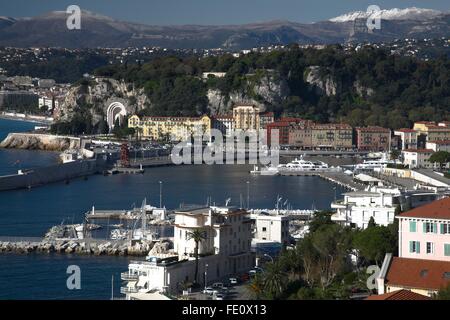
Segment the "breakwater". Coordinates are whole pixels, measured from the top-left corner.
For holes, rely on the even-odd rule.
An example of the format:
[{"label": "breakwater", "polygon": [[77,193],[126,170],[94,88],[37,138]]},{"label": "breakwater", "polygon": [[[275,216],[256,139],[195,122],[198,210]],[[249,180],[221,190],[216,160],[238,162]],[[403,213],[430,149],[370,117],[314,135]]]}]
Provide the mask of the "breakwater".
[{"label": "breakwater", "polygon": [[20,149],[35,150],[58,151],[63,151],[69,149],[77,149],[81,147],[81,139],[76,137],[64,136],[60,136],[47,134],[27,133],[9,133],[7,137],[0,143],[0,148],[9,148]]},{"label": "breakwater", "polygon": [[134,243],[124,240],[110,240],[88,239],[63,239],[51,240],[43,238],[28,238],[2,237],[0,240],[0,253],[16,253],[20,254],[39,253],[63,253],[68,254],[101,255],[134,256],[145,256],[153,247],[153,242],[138,242]]},{"label": "breakwater", "polygon": [[91,159],[87,160],[80,160],[66,163],[20,171],[16,174],[10,175],[0,176],[0,191],[34,187],[54,182],[64,181],[68,181],[71,179],[88,176],[102,171],[105,165],[105,161],[98,159]]}]

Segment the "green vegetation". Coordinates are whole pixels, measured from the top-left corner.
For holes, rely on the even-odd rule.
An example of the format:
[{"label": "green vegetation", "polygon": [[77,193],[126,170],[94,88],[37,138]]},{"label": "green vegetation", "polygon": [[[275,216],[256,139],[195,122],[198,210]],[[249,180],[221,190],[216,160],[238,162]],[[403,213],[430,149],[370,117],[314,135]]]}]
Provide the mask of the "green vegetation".
[{"label": "green vegetation", "polygon": [[[142,113],[161,115],[198,115],[205,112],[208,102],[206,96],[207,89],[219,89],[226,97],[231,91],[259,100],[263,99],[254,92],[255,84],[265,78],[285,80],[289,93],[280,101],[266,103],[269,111],[273,111],[278,115],[294,115],[321,122],[334,121],[345,121],[354,126],[367,125],[379,125],[393,128],[410,127],[412,122],[422,120],[440,120],[449,118],[450,90],[450,64],[448,58],[444,56],[435,60],[423,61],[408,57],[393,55],[382,49],[364,48],[356,52],[346,52],[339,46],[330,46],[322,50],[310,49],[301,49],[293,45],[289,50],[275,51],[268,53],[252,53],[236,58],[229,54],[203,58],[191,57],[183,59],[175,57],[159,58],[145,64],[132,64],[116,66],[106,66],[97,70],[95,74],[125,80],[145,89],[153,105],[152,109],[146,110]],[[330,79],[336,84],[336,95],[327,96],[319,93],[305,80],[311,66],[319,66],[318,76],[323,80]],[[205,81],[200,80],[201,73],[207,71],[226,72],[226,76],[222,78],[211,77]]]},{"label": "green vegetation", "polygon": [[438,163],[439,165],[441,170],[443,169],[446,164],[450,162],[450,153],[445,151],[439,151],[434,153],[430,156],[429,162],[430,161],[432,163]]},{"label": "green vegetation", "polygon": [[[317,299],[348,299],[353,291],[368,291],[366,283],[369,276],[366,272],[366,267],[374,263],[380,266],[386,252],[397,253],[397,240],[398,224],[394,223],[388,227],[378,226],[372,221],[366,230],[359,230],[341,226],[332,222],[330,218],[330,212],[321,212],[316,214],[310,225],[310,233],[297,243],[293,249],[284,250],[276,261],[266,264],[266,268],[263,273],[253,278],[248,286],[248,290],[255,299],[298,299],[302,300]],[[357,254],[359,262],[354,266],[350,261],[350,254]]]},{"label": "green vegetation", "polygon": [[190,240],[192,239],[195,243],[194,255],[195,257],[195,268],[194,283],[198,283],[198,267],[199,247],[199,243],[206,239],[206,234],[205,230],[198,229],[191,232],[187,233],[187,239]]},{"label": "green vegetation", "polygon": [[450,285],[448,285],[448,286],[439,290],[437,296],[436,295],[435,299],[440,300],[450,300]]}]

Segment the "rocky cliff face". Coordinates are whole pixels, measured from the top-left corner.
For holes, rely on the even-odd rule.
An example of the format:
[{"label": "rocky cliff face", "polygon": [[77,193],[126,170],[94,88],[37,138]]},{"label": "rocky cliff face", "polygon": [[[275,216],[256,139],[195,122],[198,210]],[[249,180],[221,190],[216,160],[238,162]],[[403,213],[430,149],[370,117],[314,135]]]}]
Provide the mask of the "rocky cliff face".
[{"label": "rocky cliff face", "polygon": [[335,80],[330,73],[325,70],[323,70],[318,66],[310,66],[305,72],[305,81],[311,85],[315,89],[317,93],[321,95],[326,94],[324,95],[330,96],[335,95],[340,92],[340,86]]},{"label": "rocky cliff face", "polygon": [[91,80],[71,88],[65,99],[63,104],[57,112],[57,121],[66,121],[71,120],[75,113],[79,111],[80,106],[88,106],[93,118],[93,125],[105,117],[109,105],[114,102],[119,102],[123,104],[130,115],[139,110],[143,109],[151,104],[143,89],[137,88],[132,84],[126,84],[123,80],[119,81],[111,78],[96,78],[95,80]]},{"label": "rocky cliff face", "polygon": [[262,75],[249,75],[247,81],[247,86],[237,91],[233,91],[228,94],[225,94],[219,90],[215,89],[209,89],[207,95],[209,103],[209,108],[212,115],[223,114],[230,114],[233,105],[240,103],[247,103],[257,105],[263,113],[268,106],[280,104],[279,103],[289,95],[289,88],[285,79],[282,79],[277,73],[270,71],[271,72],[266,72]]},{"label": "rocky cliff face", "polygon": [[10,133],[0,144],[0,148],[7,148],[24,149],[35,150],[58,151],[63,151],[69,149],[75,149],[80,147],[80,139],[76,138],[60,136],[56,136],[43,134],[34,134],[14,133]]}]

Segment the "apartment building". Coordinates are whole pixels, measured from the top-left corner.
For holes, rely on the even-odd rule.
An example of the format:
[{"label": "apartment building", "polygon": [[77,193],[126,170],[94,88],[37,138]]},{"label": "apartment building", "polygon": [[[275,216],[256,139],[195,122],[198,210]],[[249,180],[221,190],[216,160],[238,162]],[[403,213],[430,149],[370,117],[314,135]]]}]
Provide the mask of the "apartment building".
[{"label": "apartment building", "polygon": [[442,140],[440,141],[426,142],[426,149],[433,150],[434,152],[443,151],[450,152],[450,140]]},{"label": "apartment building", "polygon": [[139,129],[141,137],[156,140],[162,140],[183,141],[188,139],[194,135],[203,135],[201,134],[209,135],[212,124],[211,118],[205,115],[201,117],[144,117],[140,118],[135,114],[128,119],[128,127]]},{"label": "apartment building", "polygon": [[434,167],[434,164],[429,161],[430,156],[435,152],[431,149],[405,149],[407,150],[402,150],[403,164],[408,166],[410,169],[415,168],[430,168]]},{"label": "apartment building", "polygon": [[432,297],[441,289],[450,285],[450,198],[447,197],[402,213],[398,215],[399,223],[399,257],[393,257],[391,253],[387,253],[377,279],[378,293],[382,294],[394,292],[401,290],[408,290],[425,296]]},{"label": "apartment building", "polygon": [[370,127],[359,127],[355,128],[356,134],[356,145],[358,150],[369,151],[388,151],[390,147],[391,133],[390,129],[374,126]]},{"label": "apartment building", "polygon": [[251,217],[254,221],[255,231],[254,236],[254,240],[259,241],[270,241],[277,242],[283,244],[287,244],[290,242],[289,225],[290,216],[277,215],[259,214]]},{"label": "apartment building", "polygon": [[233,111],[233,115],[234,129],[243,130],[260,130],[260,112],[259,108],[253,105],[244,105],[242,104],[234,106]]},{"label": "apartment building", "polygon": [[394,131],[394,136],[400,137],[399,138],[399,145],[396,147],[400,150],[411,149],[417,149],[417,131],[413,129],[403,128]]},{"label": "apartment building", "polygon": [[136,299],[144,294],[151,293],[156,291],[174,293],[180,290],[182,283],[195,281],[195,259],[196,243],[191,236],[194,231],[200,231],[204,235],[198,245],[198,252],[199,256],[197,282],[205,286],[225,276],[248,270],[255,266],[255,257],[251,250],[252,232],[251,228],[252,222],[247,216],[247,211],[232,207],[206,207],[175,211],[174,238],[174,248],[167,253],[149,255],[146,260],[130,262],[128,271],[122,274],[122,280],[127,282],[121,291],[129,299]]},{"label": "apartment building", "polygon": [[331,123],[326,124],[313,124],[311,127],[311,143],[314,148],[335,150],[338,149],[351,149],[353,145],[353,130],[351,126],[347,124]]},{"label": "apartment building", "polygon": [[395,188],[391,188],[375,186],[371,186],[365,189],[367,190],[349,192],[344,194],[344,199],[332,202],[331,208],[336,210],[336,213],[332,215],[331,220],[344,225],[352,226],[363,229],[367,228],[370,219],[373,218],[376,224],[386,226],[394,222],[395,212],[398,206],[403,210],[407,210],[418,206],[426,204],[439,198],[439,194],[428,191],[413,190],[405,191]]}]

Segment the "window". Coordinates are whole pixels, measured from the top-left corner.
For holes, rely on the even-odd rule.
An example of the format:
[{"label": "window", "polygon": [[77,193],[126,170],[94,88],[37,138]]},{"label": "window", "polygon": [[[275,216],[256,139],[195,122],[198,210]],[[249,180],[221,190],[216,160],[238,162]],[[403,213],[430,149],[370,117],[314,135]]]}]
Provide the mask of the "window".
[{"label": "window", "polygon": [[450,256],[450,244],[444,244],[444,255],[446,256]]},{"label": "window", "polygon": [[437,224],[435,223],[426,222],[424,223],[423,224],[423,232],[426,233],[437,233]]},{"label": "window", "polygon": [[410,253],[420,253],[420,242],[416,241],[410,241]]},{"label": "window", "polygon": [[410,221],[409,224],[409,231],[412,232],[416,232],[416,221]]},{"label": "window", "polygon": [[434,251],[434,244],[430,242],[427,242],[426,245],[426,253],[428,254],[432,254]]},{"label": "window", "polygon": [[263,232],[266,232],[267,230],[266,226],[265,228],[264,226],[262,229]]},{"label": "window", "polygon": [[441,229],[441,234],[449,234],[450,232],[450,225],[448,224],[442,224],[440,225]]}]

